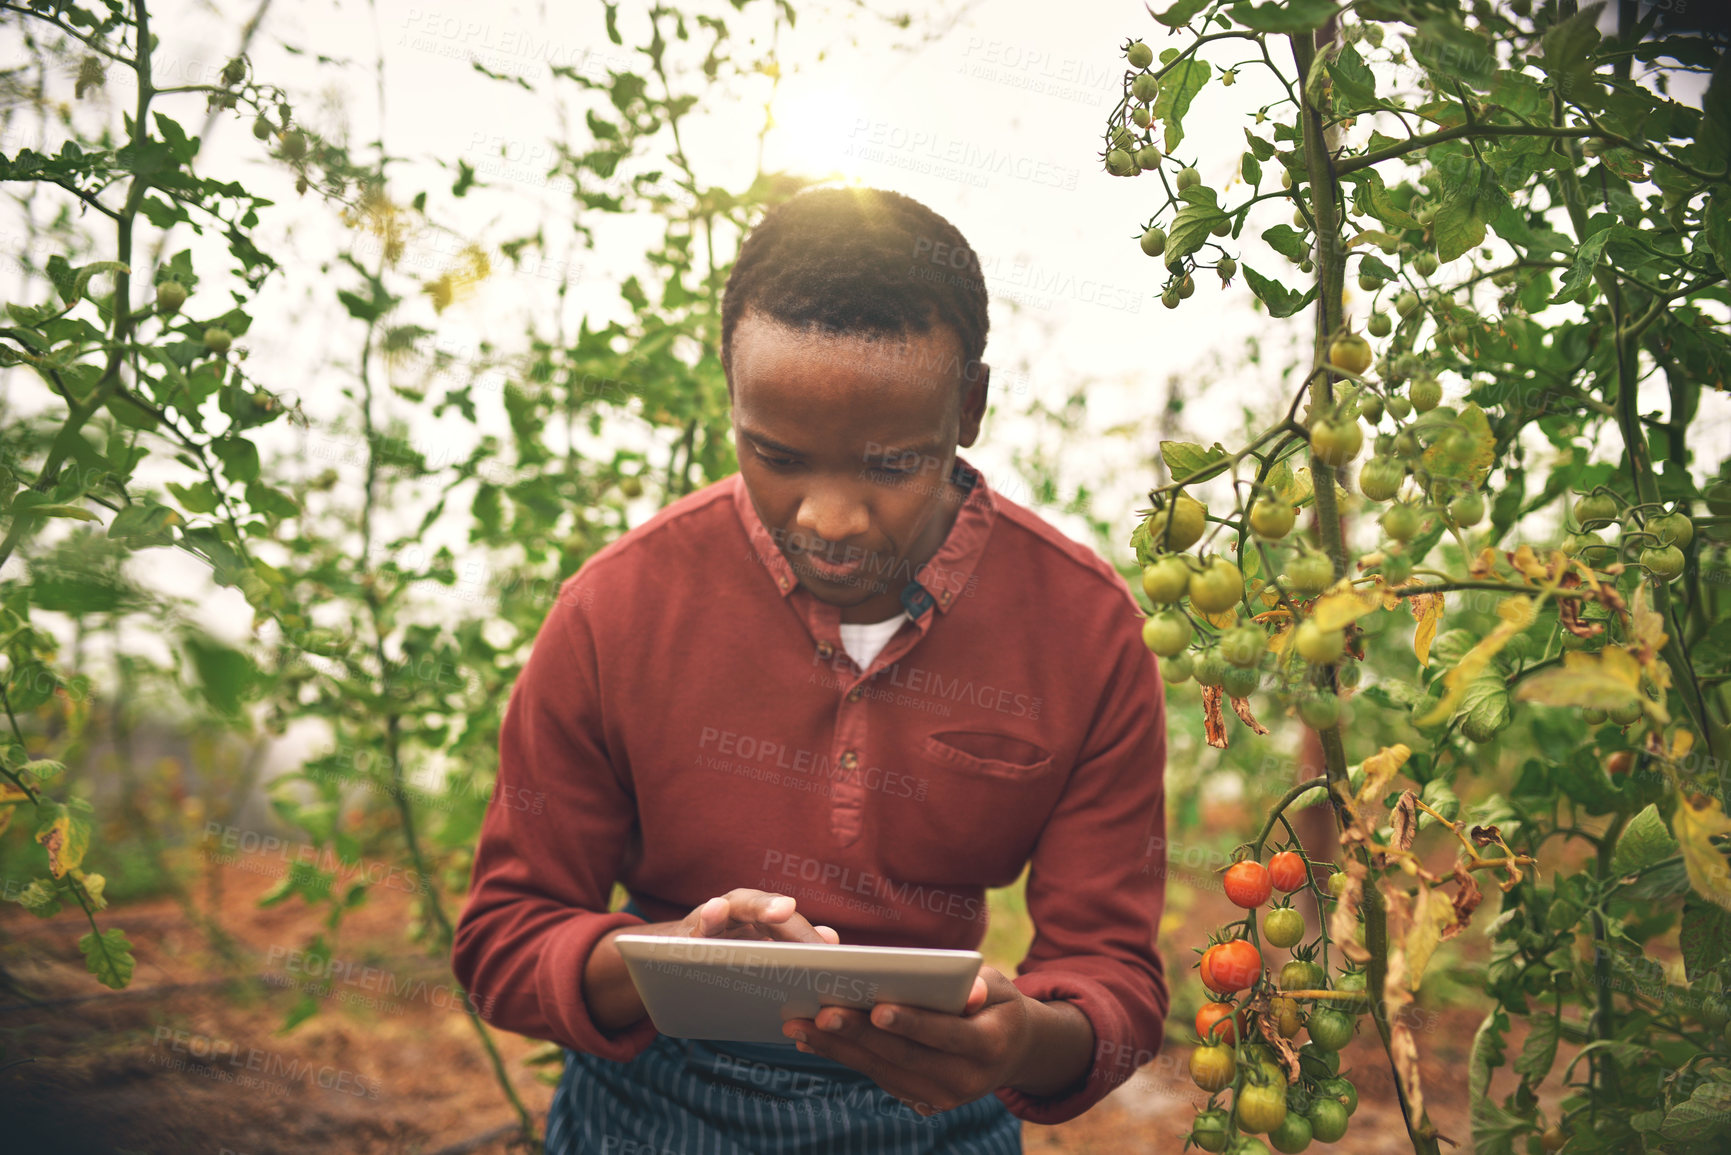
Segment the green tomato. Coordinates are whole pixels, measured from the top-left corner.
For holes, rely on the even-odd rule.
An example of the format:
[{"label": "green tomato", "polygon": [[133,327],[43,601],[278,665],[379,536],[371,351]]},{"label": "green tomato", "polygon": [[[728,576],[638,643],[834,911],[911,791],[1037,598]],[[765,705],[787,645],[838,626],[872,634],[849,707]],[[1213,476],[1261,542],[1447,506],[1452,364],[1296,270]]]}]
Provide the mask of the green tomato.
[{"label": "green tomato", "polygon": [[1355,1032],[1355,1024],[1352,1017],[1331,1007],[1319,1007],[1311,1012],[1307,1026],[1310,1038],[1319,1048],[1337,1052],[1343,1049],[1351,1040]]},{"label": "green tomato", "polygon": [[1286,1089],[1283,1083],[1272,1084],[1247,1082],[1239,1088],[1236,1099],[1235,1112],[1240,1129],[1254,1133],[1265,1133],[1278,1128],[1287,1117]]},{"label": "green tomato", "polygon": [[1190,1137],[1197,1147],[1204,1151],[1217,1153],[1225,1151],[1227,1145],[1229,1124],[1227,1114],[1224,1110],[1214,1109],[1200,1112],[1194,1120]]},{"label": "green tomato", "polygon": [[1134,99],[1145,105],[1153,103],[1158,96],[1159,88],[1159,80],[1151,74],[1145,73],[1135,77],[1131,83],[1131,92]]},{"label": "green tomato", "polygon": [[1154,604],[1160,605],[1175,603],[1184,597],[1188,589],[1190,570],[1186,562],[1177,554],[1168,554],[1158,558],[1143,569],[1142,580],[1144,592]]},{"label": "green tomato", "polygon": [[1295,1111],[1289,1111],[1281,1125],[1268,1133],[1268,1140],[1275,1150],[1286,1155],[1297,1155],[1308,1148],[1312,1140],[1312,1129],[1308,1118]]},{"label": "green tomato", "polygon": [[1198,186],[1201,182],[1199,171],[1193,167],[1187,166],[1178,172],[1175,183],[1177,190],[1181,193],[1193,187]]},{"label": "green tomato", "polygon": [[1302,596],[1311,596],[1319,593],[1331,586],[1335,580],[1332,560],[1326,555],[1319,552],[1306,551],[1291,560],[1287,565],[1286,582],[1291,589]]},{"label": "green tomato", "polygon": [[1450,518],[1460,528],[1469,528],[1479,523],[1485,514],[1483,498],[1475,491],[1460,494],[1449,503],[1448,510]]},{"label": "green tomato", "polygon": [[1210,687],[1223,687],[1227,670],[1232,668],[1220,654],[1217,647],[1210,647],[1194,662],[1193,675],[1199,685]]},{"label": "green tomato", "polygon": [[1404,542],[1411,540],[1418,532],[1423,518],[1418,510],[1407,504],[1397,504],[1390,507],[1380,518],[1380,524],[1385,533],[1394,540]]},{"label": "green tomato", "polygon": [[1365,462],[1359,473],[1359,486],[1362,493],[1367,499],[1378,502],[1387,501],[1396,496],[1407,474],[1406,466],[1398,459],[1391,456],[1375,456]]},{"label": "green tomato", "polygon": [[1135,40],[1125,50],[1128,63],[1133,67],[1139,69],[1149,68],[1154,59],[1153,50],[1141,40]]},{"label": "green tomato", "polygon": [[1254,667],[1246,668],[1229,665],[1223,676],[1222,687],[1227,695],[1232,698],[1244,698],[1257,689],[1261,680],[1260,672]]},{"label": "green tomato", "polygon": [[1637,698],[1626,703],[1610,708],[1606,712],[1609,721],[1620,726],[1632,725],[1643,716],[1644,711],[1641,699]]},{"label": "green tomato", "polygon": [[1144,642],[1148,649],[1163,658],[1172,658],[1188,649],[1194,635],[1188,620],[1181,614],[1168,610],[1152,615],[1145,621],[1142,633]]},{"label": "green tomato", "polygon": [[1211,558],[1201,572],[1191,573],[1188,590],[1191,604],[1198,611],[1207,614],[1217,614],[1225,612],[1238,604],[1243,594],[1243,579],[1240,571],[1234,563],[1220,556]]},{"label": "green tomato", "polygon": [[[1336,990],[1344,992],[1365,992],[1367,988],[1368,976],[1364,971],[1350,971],[1342,974],[1334,986]],[[1334,1000],[1331,1005],[1336,1009],[1346,1014],[1355,1015],[1364,1014],[1371,1010],[1371,1003],[1368,996],[1362,999],[1344,1000]]]},{"label": "green tomato", "polygon": [[1389,336],[1392,331],[1392,322],[1386,314],[1378,312],[1371,315],[1367,323],[1367,330],[1373,336],[1380,338]]},{"label": "green tomato", "polygon": [[1345,651],[1346,637],[1343,629],[1324,629],[1313,619],[1306,619],[1298,627],[1294,637],[1295,649],[1305,661],[1313,665],[1328,665],[1339,660]]},{"label": "green tomato", "polygon": [[1285,537],[1294,526],[1296,519],[1296,508],[1277,497],[1264,496],[1256,499],[1252,504],[1249,514],[1250,527],[1258,536],[1268,540],[1277,540]]},{"label": "green tomato", "polygon": [[1164,253],[1166,242],[1166,236],[1165,231],[1157,227],[1151,227],[1142,234],[1139,243],[1141,250],[1150,257],[1159,257]]},{"label": "green tomato", "polygon": [[1438,407],[1442,399],[1442,386],[1433,376],[1426,375],[1415,379],[1407,392],[1415,411],[1422,413],[1428,412]]},{"label": "green tomato", "polygon": [[1349,1117],[1356,1111],[1360,1099],[1355,1086],[1348,1079],[1336,1077],[1320,1081],[1317,1090],[1319,1096],[1342,1103]]},{"label": "green tomato", "polygon": [[1287,949],[1302,941],[1306,930],[1303,914],[1290,907],[1278,907],[1268,911],[1263,920],[1263,935],[1269,944],[1282,949]]},{"label": "green tomato", "polygon": [[1669,514],[1650,519],[1646,528],[1659,537],[1661,543],[1683,548],[1687,548],[1693,538],[1693,522],[1684,512],[1677,511]]},{"label": "green tomato", "polygon": [[1221,652],[1228,662],[1237,667],[1255,667],[1266,647],[1267,636],[1262,627],[1255,625],[1241,625],[1228,631],[1221,637],[1220,646]]},{"label": "green tomato", "polygon": [[1321,990],[1326,979],[1322,968],[1315,963],[1307,960],[1295,959],[1285,963],[1279,974],[1278,985],[1282,991],[1297,990]]},{"label": "green tomato", "polygon": [[1645,548],[1640,555],[1640,563],[1646,571],[1661,582],[1669,583],[1682,574],[1686,563],[1684,554],[1674,544]]},{"label": "green tomato", "polygon": [[1428,278],[1438,270],[1438,259],[1436,255],[1428,251],[1419,252],[1413,259],[1412,267],[1419,275]]},{"label": "green tomato", "polygon": [[1321,1099],[1312,1104],[1308,1117],[1312,1127],[1313,1138],[1317,1141],[1325,1143],[1336,1143],[1346,1134],[1348,1114],[1344,1105],[1332,1099]]},{"label": "green tomato", "polygon": [[1605,493],[1590,493],[1578,499],[1573,507],[1576,521],[1584,528],[1592,528],[1594,523],[1608,523],[1617,519],[1619,506],[1615,498]]},{"label": "green tomato", "polygon": [[1177,685],[1189,680],[1193,673],[1193,660],[1187,652],[1158,663],[1164,681],[1169,685]]}]

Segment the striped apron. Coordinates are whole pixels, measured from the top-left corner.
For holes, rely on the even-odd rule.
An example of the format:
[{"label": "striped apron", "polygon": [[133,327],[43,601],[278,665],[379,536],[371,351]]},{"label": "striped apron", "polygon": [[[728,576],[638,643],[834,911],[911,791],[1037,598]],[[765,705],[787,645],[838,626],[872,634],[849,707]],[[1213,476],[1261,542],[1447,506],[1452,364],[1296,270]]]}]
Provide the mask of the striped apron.
[{"label": "striped apron", "polygon": [[[566,1049],[564,1072],[549,1111],[545,1151],[550,1155],[921,1155],[1022,1155],[1021,1123],[995,1094],[929,1118],[920,1116],[858,1071],[824,1056],[799,1052],[794,1045],[680,1039],[658,1034],[648,1048],[626,1064]],[[634,902],[624,909],[642,917]]]}]

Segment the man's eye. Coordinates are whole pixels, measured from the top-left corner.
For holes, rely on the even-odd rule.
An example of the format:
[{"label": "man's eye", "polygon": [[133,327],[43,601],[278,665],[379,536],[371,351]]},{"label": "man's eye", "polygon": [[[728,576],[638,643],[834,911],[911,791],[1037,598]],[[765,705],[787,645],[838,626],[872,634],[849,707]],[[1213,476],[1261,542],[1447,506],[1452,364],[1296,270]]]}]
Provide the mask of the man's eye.
[{"label": "man's eye", "polygon": [[790,468],[798,463],[795,459],[771,456],[757,450],[756,454],[760,461],[773,468]]},{"label": "man's eye", "polygon": [[881,476],[894,477],[908,477],[917,472],[917,466],[900,467],[887,464],[879,464],[872,467],[872,472]]}]

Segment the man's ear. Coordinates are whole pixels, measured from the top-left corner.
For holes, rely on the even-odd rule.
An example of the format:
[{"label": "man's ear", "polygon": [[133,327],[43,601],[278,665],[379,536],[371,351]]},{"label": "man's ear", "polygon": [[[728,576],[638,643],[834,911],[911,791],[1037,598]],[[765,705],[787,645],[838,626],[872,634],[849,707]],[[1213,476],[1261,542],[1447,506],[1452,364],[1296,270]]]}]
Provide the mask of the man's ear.
[{"label": "man's ear", "polygon": [[960,424],[958,434],[958,444],[962,447],[971,447],[977,439],[986,409],[989,392],[990,367],[982,361],[975,363],[977,367],[963,394]]}]

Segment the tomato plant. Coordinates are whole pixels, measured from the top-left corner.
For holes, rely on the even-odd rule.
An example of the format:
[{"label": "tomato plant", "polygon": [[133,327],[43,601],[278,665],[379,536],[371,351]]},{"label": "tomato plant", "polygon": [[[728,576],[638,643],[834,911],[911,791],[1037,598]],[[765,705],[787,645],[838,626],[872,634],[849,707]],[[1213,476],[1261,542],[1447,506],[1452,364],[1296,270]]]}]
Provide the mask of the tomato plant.
[{"label": "tomato plant", "polygon": [[[1723,422],[1731,338],[1731,66],[1712,38],[1688,34],[1681,6],[1538,3],[1177,0],[1152,14],[1174,37],[1155,62],[1128,73],[1105,135],[1129,125],[1183,168],[1172,186],[1144,175],[1172,306],[1196,269],[1228,262],[1269,317],[1310,320],[1286,403],[1238,448],[1162,442],[1169,479],[1148,493],[1156,512],[1192,494],[1213,511],[1191,546],[1132,531],[1138,565],[1191,549],[1188,594],[1166,603],[1190,617],[1205,741],[1230,745],[1229,714],[1259,736],[1258,710],[1292,714],[1314,735],[1315,778],[1263,786],[1280,799],[1236,858],[1260,863],[1286,810],[1326,804],[1339,837],[1339,869],[1308,889],[1327,911],[1315,950],[1281,967],[1278,989],[1299,1004],[1313,1041],[1298,1049],[1307,1095],[1329,1078],[1361,1008],[1391,1061],[1409,1143],[1427,1155],[1453,1143],[1500,1155],[1567,1135],[1568,1150],[1709,1152],[1731,1135],[1711,1104],[1731,1077],[1731,1043],[1716,1024],[1731,977],[1731,868],[1726,861],[1731,739],[1731,456],[1699,433]],[[1425,1047],[1400,1012],[1431,990],[1426,975],[1442,944],[1477,928],[1470,947],[1489,956],[1470,973],[1487,1010],[1466,1065],[1470,1119],[1432,1119],[1411,1056]],[[1184,116],[1201,102],[1244,117],[1244,144],[1187,140]],[[1340,1095],[1310,1095],[1313,1140],[1338,1140],[1348,1115]],[[1243,991],[1251,1037],[1285,1017],[1262,978]],[[1274,929],[1249,915],[1219,935],[1273,945]],[[1503,1043],[1518,1017],[1529,1040],[1513,1062]],[[1538,1108],[1545,1081],[1561,1084],[1556,1118]],[[1275,501],[1299,511],[1293,530],[1276,534]],[[1253,624],[1268,635],[1258,652],[1238,632]]]}]

